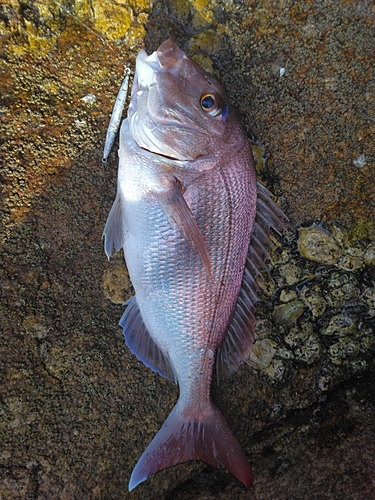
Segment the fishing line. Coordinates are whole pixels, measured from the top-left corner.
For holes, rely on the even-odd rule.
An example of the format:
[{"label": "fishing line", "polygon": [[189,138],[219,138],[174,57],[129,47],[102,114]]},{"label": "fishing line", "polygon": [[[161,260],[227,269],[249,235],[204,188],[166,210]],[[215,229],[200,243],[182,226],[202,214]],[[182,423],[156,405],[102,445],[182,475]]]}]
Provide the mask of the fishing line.
[{"label": "fishing line", "polygon": [[[123,111],[128,97],[130,76],[132,72],[129,67],[124,66],[124,72],[125,76],[120,88],[113,107],[109,124],[107,130],[105,142],[103,150],[102,162],[106,163],[114,143],[122,118]],[[86,29],[92,33],[108,48],[118,57],[121,57],[120,52],[109,44],[107,40],[100,35],[97,31],[86,24],[79,19],[66,8],[60,8],[60,12],[69,16]]]},{"label": "fishing line", "polygon": [[[107,130],[105,142],[103,150],[102,162],[106,163],[113,146],[122,118],[123,111],[128,97],[129,85],[131,70],[127,67],[124,68],[125,77],[121,85],[115,101],[110,120]],[[107,47],[119,57],[120,57],[119,52],[109,45],[110,44],[93,29],[81,21],[67,10],[63,8],[63,11],[86,29],[90,31]]]}]

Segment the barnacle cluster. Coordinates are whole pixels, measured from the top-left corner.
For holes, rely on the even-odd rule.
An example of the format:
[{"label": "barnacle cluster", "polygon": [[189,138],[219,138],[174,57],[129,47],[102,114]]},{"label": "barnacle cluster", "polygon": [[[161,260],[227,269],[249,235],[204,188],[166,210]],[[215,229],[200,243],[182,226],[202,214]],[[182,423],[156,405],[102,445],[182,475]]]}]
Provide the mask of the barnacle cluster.
[{"label": "barnacle cluster", "polygon": [[272,384],[284,381],[288,370],[314,367],[315,386],[318,392],[329,389],[344,380],[369,368],[374,364],[375,344],[375,241],[367,233],[364,238],[344,230],[337,224],[324,225],[315,223],[299,229],[297,239],[292,237],[287,247],[281,244],[275,249],[273,263],[264,271],[261,286],[263,299],[258,308],[257,338],[253,352],[248,362],[250,366],[258,370]]}]

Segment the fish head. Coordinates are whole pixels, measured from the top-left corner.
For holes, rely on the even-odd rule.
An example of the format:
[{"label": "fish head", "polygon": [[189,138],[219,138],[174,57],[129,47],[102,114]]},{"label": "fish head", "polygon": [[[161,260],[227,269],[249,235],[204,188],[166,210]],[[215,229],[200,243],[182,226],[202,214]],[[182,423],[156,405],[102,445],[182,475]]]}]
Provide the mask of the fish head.
[{"label": "fish head", "polygon": [[130,133],[138,146],[150,152],[180,161],[192,161],[204,158],[221,156],[225,145],[235,145],[244,135],[236,111],[230,104],[223,88],[218,82],[185,54],[172,40],[168,39],[154,52],[149,56],[143,49],[139,52],[136,62],[136,70],[128,114]]}]

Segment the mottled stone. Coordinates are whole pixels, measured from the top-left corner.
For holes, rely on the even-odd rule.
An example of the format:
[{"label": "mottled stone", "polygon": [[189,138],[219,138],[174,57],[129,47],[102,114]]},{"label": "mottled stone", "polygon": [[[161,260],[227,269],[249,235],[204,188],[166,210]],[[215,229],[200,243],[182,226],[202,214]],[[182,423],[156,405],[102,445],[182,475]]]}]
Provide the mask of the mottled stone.
[{"label": "mottled stone", "polygon": [[319,339],[316,335],[312,335],[308,337],[304,343],[294,349],[294,355],[296,360],[309,364],[317,362],[322,356],[322,350],[321,345]]},{"label": "mottled stone", "polygon": [[275,293],[276,289],[276,284],[271,274],[263,270],[261,279],[258,279],[258,285],[263,294],[268,297],[272,297]]},{"label": "mottled stone", "polygon": [[274,313],[275,321],[280,324],[285,326],[293,323],[300,317],[304,310],[304,304],[300,301],[296,300],[275,307]]},{"label": "mottled stone", "polygon": [[284,378],[286,374],[287,370],[285,363],[280,359],[274,359],[268,367],[264,369],[264,373],[268,378],[271,384],[277,384],[281,382]]},{"label": "mottled stone", "polygon": [[367,248],[364,255],[364,264],[368,266],[373,265],[375,264],[375,246],[374,244],[370,244]]},{"label": "mottled stone", "polygon": [[331,335],[340,336],[344,336],[355,333],[357,331],[356,322],[354,319],[346,315],[340,314],[341,315],[336,315],[332,317],[327,327],[322,329],[321,332],[322,335],[326,335],[333,336]]},{"label": "mottled stone", "polygon": [[331,345],[330,349],[330,355],[331,359],[334,364],[338,364],[342,363],[343,359],[354,358],[356,357],[359,351],[359,343],[352,337],[342,336],[336,344]]},{"label": "mottled stone", "polygon": [[103,291],[105,296],[115,304],[124,304],[130,297],[129,291],[132,291],[132,287],[128,272],[124,260],[122,252],[121,254],[112,258],[107,269],[106,268],[103,274]]},{"label": "mottled stone", "polygon": [[261,369],[267,368],[270,364],[275,354],[276,343],[269,339],[262,339],[264,340],[259,340],[254,343],[253,349],[247,363],[254,368]]},{"label": "mottled stone", "polygon": [[311,323],[306,322],[301,325],[289,328],[289,332],[285,334],[284,339],[288,346],[292,348],[299,346],[305,343],[308,338],[313,334],[313,328]]},{"label": "mottled stone", "polygon": [[326,299],[328,303],[332,306],[337,307],[341,307],[347,302],[354,300],[358,295],[358,282],[356,278],[352,275],[345,273],[339,273],[335,272],[331,274],[331,278],[328,283],[330,290],[329,294],[326,295]]},{"label": "mottled stone", "polygon": [[322,316],[326,309],[327,305],[325,297],[323,292],[321,288],[317,286],[313,287],[306,286],[301,289],[300,294],[301,299],[307,306],[311,312],[314,318],[318,318]]},{"label": "mottled stone", "polygon": [[359,269],[363,267],[364,263],[364,260],[362,256],[350,255],[347,254],[338,259],[337,266],[340,268],[345,270],[354,271]]},{"label": "mottled stone", "polygon": [[299,236],[298,245],[301,255],[307,259],[317,261],[328,265],[336,263],[341,254],[341,249],[331,234],[320,226],[314,224],[308,228],[301,228],[299,231]]},{"label": "mottled stone", "polygon": [[280,273],[281,275],[284,279],[286,284],[291,285],[299,281],[301,273],[301,269],[297,266],[291,263],[289,263],[282,266],[280,266]]},{"label": "mottled stone", "polygon": [[280,294],[279,300],[284,303],[289,302],[295,299],[297,299],[297,293],[293,290],[285,291],[287,290],[282,290]]},{"label": "mottled stone", "polygon": [[370,316],[374,317],[375,315],[375,287],[371,288],[365,288],[364,293],[364,298],[368,306],[368,311]]}]

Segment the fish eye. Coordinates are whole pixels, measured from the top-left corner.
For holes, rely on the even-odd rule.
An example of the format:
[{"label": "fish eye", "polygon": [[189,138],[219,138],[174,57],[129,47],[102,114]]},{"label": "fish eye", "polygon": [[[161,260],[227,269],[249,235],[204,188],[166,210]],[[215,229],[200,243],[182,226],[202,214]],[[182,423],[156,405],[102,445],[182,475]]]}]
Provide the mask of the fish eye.
[{"label": "fish eye", "polygon": [[224,108],[222,98],[216,93],[204,93],[200,99],[200,103],[202,110],[211,116],[218,116],[222,113]]}]

